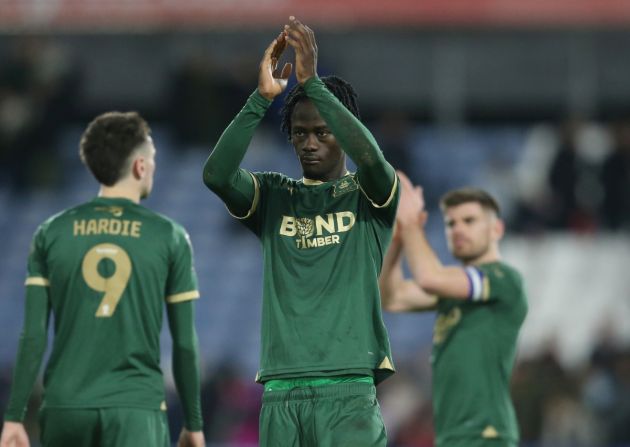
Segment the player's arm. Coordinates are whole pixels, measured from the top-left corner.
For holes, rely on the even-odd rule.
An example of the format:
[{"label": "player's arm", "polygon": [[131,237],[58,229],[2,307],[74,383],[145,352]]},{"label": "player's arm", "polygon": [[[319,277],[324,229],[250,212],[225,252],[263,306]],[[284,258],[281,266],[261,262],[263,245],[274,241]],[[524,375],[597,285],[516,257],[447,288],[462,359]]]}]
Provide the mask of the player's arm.
[{"label": "player's arm", "polygon": [[[24,419],[29,398],[38,375],[47,345],[47,333],[50,311],[47,281],[43,278],[31,278],[27,279],[25,310],[23,328],[20,339],[16,361],[13,373],[13,381],[9,401],[4,417],[5,423],[10,422],[21,424]],[[14,433],[19,432],[19,427],[14,427]],[[34,281],[29,284],[32,279],[36,279],[40,282]]]},{"label": "player's arm", "polygon": [[203,180],[206,186],[213,191],[225,202],[229,209],[236,217],[246,217],[253,208],[257,190],[255,177],[246,170],[239,168],[256,129],[274,98],[285,90],[292,66],[287,63],[281,72],[276,69],[279,58],[286,46],[285,34],[281,33],[267,48],[260,64],[258,87],[250,96],[243,108],[225,130],[205,163],[203,171]]},{"label": "player's arm", "polygon": [[184,427],[186,432],[201,432],[203,423],[202,419],[200,397],[200,370],[197,333],[195,327],[195,314],[194,303],[199,297],[192,244],[189,237],[184,228],[173,222],[173,235],[170,246],[169,269],[166,285],[166,304],[167,317],[172,339],[172,366],[175,383],[184,414]]},{"label": "player's arm", "polygon": [[184,301],[167,304],[167,314],[169,327],[173,341],[172,366],[175,383],[183,409],[185,430],[189,432],[201,432],[203,425],[200,398],[200,368],[198,350],[198,341],[194,321],[194,303],[191,299]]},{"label": "player's arm", "polygon": [[389,203],[395,190],[396,177],[394,169],[385,159],[372,134],[326,87],[317,74],[317,47],[314,34],[312,30],[294,18],[290,18],[289,23],[285,28],[287,32],[287,42],[294,48],[296,57],[296,78],[303,85],[305,92],[318,109],[321,115],[342,148],[357,165],[357,175],[362,189],[369,199],[377,206],[383,206]]},{"label": "player's arm", "polygon": [[381,301],[383,309],[390,312],[401,312],[430,310],[435,309],[437,302],[437,297],[428,294],[413,280],[405,279],[402,267],[403,250],[398,232],[396,229],[390,246],[385,256],[379,280],[379,285],[381,297]]},{"label": "player's arm", "polygon": [[412,185],[410,181],[403,173],[398,171],[401,187],[401,196],[397,215],[397,219],[405,255],[407,259],[415,282],[427,293],[439,296],[457,299],[470,299],[473,289],[469,271],[459,267],[444,266],[437,256],[427,240],[424,228],[427,217],[424,207],[424,202],[421,189]]}]

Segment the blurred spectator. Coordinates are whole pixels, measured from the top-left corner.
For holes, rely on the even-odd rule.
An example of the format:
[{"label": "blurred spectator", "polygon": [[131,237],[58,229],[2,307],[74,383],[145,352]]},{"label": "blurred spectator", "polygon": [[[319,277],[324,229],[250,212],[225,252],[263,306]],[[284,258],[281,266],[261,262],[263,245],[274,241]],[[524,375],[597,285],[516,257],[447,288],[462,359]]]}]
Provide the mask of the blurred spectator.
[{"label": "blurred spectator", "polygon": [[513,373],[512,392],[515,409],[520,429],[522,442],[534,442],[539,440],[543,432],[545,408],[550,399],[557,395],[571,394],[574,390],[558,360],[552,348],[537,358],[517,364]]},{"label": "blurred spectator", "polygon": [[253,378],[247,379],[242,376],[242,372],[231,364],[226,362],[207,378],[202,385],[202,404],[206,438],[212,442],[234,443],[230,445],[255,445],[258,441],[258,417],[262,394],[262,386],[254,382]]},{"label": "blurred spectator", "polygon": [[541,447],[592,447],[598,445],[601,439],[595,429],[595,423],[590,413],[580,403],[578,399],[574,395],[565,393],[551,396],[547,401],[544,410],[544,421],[543,430],[541,434]]},{"label": "blurred spectator", "polygon": [[595,167],[585,158],[580,146],[579,139],[584,125],[579,119],[570,119],[561,126],[559,147],[550,169],[549,176],[549,183],[552,195],[551,212],[551,228],[570,229],[580,232],[584,231],[589,232],[594,230],[596,226],[595,207],[591,205],[594,200],[593,191],[589,191],[584,188],[584,183],[588,181]]},{"label": "blurred spectator", "polygon": [[168,118],[179,141],[183,147],[202,147],[207,150],[215,144],[224,129],[251,92],[249,87],[256,84],[247,83],[248,88],[244,87],[240,78],[241,74],[237,68],[231,71],[227,68],[218,66],[207,51],[199,51],[188,58],[172,75],[169,95]]},{"label": "blurred spectator", "polygon": [[557,143],[556,134],[549,125],[539,125],[531,128],[524,142],[519,161],[515,168],[516,193],[513,218],[507,223],[513,231],[534,234],[542,233],[550,220],[549,214],[551,208],[549,186],[547,180],[547,176],[554,158],[554,153]]},{"label": "blurred spectator", "polygon": [[[431,381],[429,363],[430,350],[422,349],[415,362],[410,362],[408,358],[397,364],[397,373],[378,387],[378,394],[386,428],[393,435],[389,437],[392,444],[396,446],[421,447],[432,445],[433,436],[431,400]],[[428,440],[429,444],[417,444],[420,439]]]},{"label": "blurred spectator", "polygon": [[591,357],[591,361],[585,374],[582,385],[582,400],[584,407],[592,413],[597,421],[597,426],[593,429],[600,434],[600,439],[602,444],[609,442],[612,434],[612,426],[616,400],[616,385],[614,377],[614,367],[617,351],[613,345],[609,337],[604,336],[602,340],[597,344]]},{"label": "blurred spectator", "polygon": [[393,447],[434,447],[434,438],[432,412],[430,401],[423,401],[422,405],[418,405],[414,411],[409,414],[408,420],[395,431],[392,432]]},{"label": "blurred spectator", "polygon": [[411,149],[411,135],[412,125],[404,112],[393,110],[386,110],[381,113],[374,127],[377,141],[386,158],[395,169],[404,170],[412,181],[419,182],[410,153]]},{"label": "blurred spectator", "polygon": [[73,115],[76,93],[79,83],[79,71],[67,52],[53,41],[35,37],[24,37],[15,40],[5,61],[0,69],[0,163],[2,170],[0,177],[17,190],[25,190],[32,186],[43,187],[57,184],[62,176],[55,144],[58,136]]},{"label": "blurred spectator", "polygon": [[626,349],[625,351],[619,352],[615,359],[613,373],[615,385],[615,402],[612,413],[611,435],[610,437],[611,445],[622,446],[630,445],[630,350]]},{"label": "blurred spectator", "polygon": [[509,228],[512,228],[511,224],[514,222],[517,211],[518,195],[518,188],[516,176],[514,174],[514,167],[510,152],[507,148],[498,147],[489,152],[486,160],[479,168],[474,180],[473,184],[477,185],[487,191],[494,196],[499,204],[501,211],[501,217],[507,224]]},{"label": "blurred spectator", "polygon": [[616,230],[625,229],[630,231],[630,117],[615,125],[613,130],[614,144],[613,150],[603,162],[601,174],[601,182],[603,187],[602,216],[605,228]]}]

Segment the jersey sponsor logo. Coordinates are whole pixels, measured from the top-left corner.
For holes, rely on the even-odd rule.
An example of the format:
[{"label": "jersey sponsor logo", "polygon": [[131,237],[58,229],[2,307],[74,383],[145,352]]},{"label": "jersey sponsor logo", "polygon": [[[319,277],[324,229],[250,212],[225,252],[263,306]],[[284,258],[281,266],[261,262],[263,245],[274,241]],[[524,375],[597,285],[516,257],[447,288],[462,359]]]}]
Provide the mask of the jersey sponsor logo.
[{"label": "jersey sponsor logo", "polygon": [[308,238],[313,235],[314,231],[314,220],[307,218],[296,218],[295,221],[297,231],[300,235]]},{"label": "jersey sponsor logo", "polygon": [[460,322],[462,315],[461,309],[458,307],[456,307],[446,314],[440,314],[436,320],[434,328],[433,341],[434,344],[440,344],[444,342],[452,329],[454,327]]},{"label": "jersey sponsor logo", "polygon": [[329,213],[324,216],[319,215],[311,218],[289,216],[283,215],[279,235],[287,237],[297,237],[295,241],[297,249],[305,249],[319,247],[340,243],[340,237],[338,233],[343,233],[348,231],[354,226],[356,219],[354,213],[347,211],[341,211],[343,212]]},{"label": "jersey sponsor logo", "polygon": [[107,234],[124,236],[138,238],[141,236],[141,230],[142,222],[133,220],[108,218],[110,219],[101,218],[103,219],[84,219],[74,220],[73,225],[73,236],[83,236]]}]

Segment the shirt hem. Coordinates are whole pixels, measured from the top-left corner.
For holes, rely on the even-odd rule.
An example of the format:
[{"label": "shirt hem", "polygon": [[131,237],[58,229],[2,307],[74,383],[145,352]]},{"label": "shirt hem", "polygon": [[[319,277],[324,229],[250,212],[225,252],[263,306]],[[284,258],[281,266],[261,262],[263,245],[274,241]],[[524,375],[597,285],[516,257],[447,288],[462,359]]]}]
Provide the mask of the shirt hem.
[{"label": "shirt hem", "polygon": [[91,408],[95,409],[100,408],[134,408],[152,410],[159,410],[164,411],[162,405],[163,400],[153,405],[137,403],[121,402],[109,403],[68,403],[64,404],[43,402],[41,406],[42,409],[70,409],[83,408],[87,409]]},{"label": "shirt hem", "polygon": [[259,369],[255,382],[262,383],[272,379],[292,377],[298,378],[303,377],[313,377],[323,373],[339,373],[337,375],[357,374],[362,371],[375,378],[377,373],[385,372],[390,374],[395,372],[395,369],[379,368],[375,365],[357,365],[338,367],[340,366],[328,367],[319,365],[315,366],[296,368],[286,368],[274,370],[268,370],[263,373]]}]

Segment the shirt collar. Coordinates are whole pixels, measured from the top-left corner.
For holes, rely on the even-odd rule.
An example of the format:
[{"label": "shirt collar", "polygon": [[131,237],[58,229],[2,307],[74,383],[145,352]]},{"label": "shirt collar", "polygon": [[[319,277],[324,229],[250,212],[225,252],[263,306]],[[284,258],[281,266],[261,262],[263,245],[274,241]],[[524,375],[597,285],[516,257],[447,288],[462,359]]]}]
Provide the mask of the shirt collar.
[{"label": "shirt collar", "polygon": [[[308,186],[312,186],[321,185],[328,182],[320,181],[322,180],[317,180],[309,179],[303,176],[302,180],[303,184]],[[350,173],[347,169],[344,175],[340,178],[342,178],[350,174]]]}]

